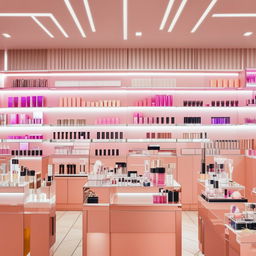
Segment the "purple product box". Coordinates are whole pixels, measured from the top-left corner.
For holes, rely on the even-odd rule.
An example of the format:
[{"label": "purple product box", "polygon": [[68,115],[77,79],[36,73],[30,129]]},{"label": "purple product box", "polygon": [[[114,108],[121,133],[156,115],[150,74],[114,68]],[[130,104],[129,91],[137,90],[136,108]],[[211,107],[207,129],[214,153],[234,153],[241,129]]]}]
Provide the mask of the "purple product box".
[{"label": "purple product box", "polygon": [[8,97],[8,107],[13,107],[13,97]]},{"label": "purple product box", "polygon": [[32,96],[32,107],[37,107],[37,96]]},{"label": "purple product box", "polygon": [[21,107],[27,107],[27,103],[26,105],[27,101],[26,99],[28,98],[25,97],[21,97]]},{"label": "purple product box", "polygon": [[27,96],[27,107],[31,107],[31,104],[30,101],[31,103],[30,96]]},{"label": "purple product box", "polygon": [[43,107],[44,103],[43,105],[44,99],[44,97],[42,96],[37,96],[37,107]]},{"label": "purple product box", "polygon": [[14,107],[18,107],[19,102],[19,98],[17,97],[13,97],[13,105]]}]

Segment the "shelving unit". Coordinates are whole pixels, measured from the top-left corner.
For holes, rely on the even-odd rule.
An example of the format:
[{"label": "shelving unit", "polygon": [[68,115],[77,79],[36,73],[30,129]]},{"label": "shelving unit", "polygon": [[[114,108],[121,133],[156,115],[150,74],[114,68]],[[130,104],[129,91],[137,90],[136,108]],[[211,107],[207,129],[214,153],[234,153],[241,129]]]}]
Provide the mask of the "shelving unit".
[{"label": "shelving unit", "polygon": [[[86,172],[92,169],[95,161],[99,159],[107,166],[113,166],[117,162],[124,159],[128,161],[128,168],[137,168],[142,169],[144,163],[137,163],[140,156],[143,160],[149,157],[163,158],[164,164],[171,162],[177,162],[176,178],[185,190],[183,206],[194,207],[197,200],[190,198],[189,194],[195,194],[194,185],[184,186],[191,177],[187,174],[187,170],[192,168],[192,175],[199,171],[200,155],[196,153],[206,143],[216,139],[232,140],[251,139],[255,138],[255,130],[256,124],[245,124],[245,118],[256,118],[256,106],[246,106],[246,100],[255,97],[254,87],[245,87],[242,71],[215,72],[203,73],[195,72],[188,73],[184,72],[159,72],[156,76],[145,73],[103,73],[99,74],[95,73],[36,73],[28,72],[21,73],[9,72],[4,74],[5,80],[5,87],[0,90],[0,114],[22,113],[29,114],[36,112],[43,112],[44,124],[24,124],[0,126],[1,135],[0,144],[7,145],[11,148],[17,147],[17,143],[27,143],[32,147],[37,144],[43,148],[44,158],[50,163],[54,163],[56,169],[60,163],[79,164],[86,160]],[[75,186],[69,178],[80,179],[81,185],[86,179],[86,175],[57,174],[55,169],[57,185],[57,204],[66,209],[74,206],[79,208],[79,204],[75,197],[79,192],[74,192],[73,196],[66,194],[65,199],[58,199],[58,195],[64,191],[71,191],[69,187],[78,191],[80,186]],[[84,97],[88,101],[98,101],[106,99],[113,100],[120,100],[121,107],[59,107],[59,97]],[[36,96],[45,96],[45,107],[7,108],[7,97]],[[104,81],[119,81],[121,86],[77,87],[55,87],[60,85],[59,81],[67,81],[71,78],[75,81],[93,81],[97,79]],[[13,79],[22,78],[41,78],[48,79],[48,88],[10,88]],[[134,106],[137,102],[150,97],[164,94],[173,96],[173,106],[164,107],[160,106]],[[134,112],[141,112],[147,117],[175,117],[175,124],[134,124],[133,116]],[[77,155],[64,155],[55,153],[54,146],[81,146],[88,144],[89,154]],[[158,143],[163,149],[175,148],[176,154],[132,154],[129,150],[135,149],[145,150],[149,144]],[[216,88],[210,87],[210,79],[240,79],[242,88]],[[67,139],[53,140],[53,131],[69,132],[90,132],[90,139]],[[213,101],[230,100],[239,100],[239,107],[219,107],[205,106]],[[123,132],[123,139],[97,139],[96,132]],[[7,139],[7,135],[22,135],[35,132],[43,135],[43,139]],[[86,125],[57,125],[57,119],[86,119]],[[163,81],[174,78],[176,87],[152,87],[154,78]],[[95,149],[119,149],[120,153],[116,156],[107,155],[95,156]],[[223,117],[230,117],[232,124],[215,125],[211,124],[211,117]],[[118,117],[120,124],[95,124],[97,118],[112,118],[113,116]],[[204,105],[200,107],[183,107],[183,100],[197,100],[204,101]],[[201,117],[201,124],[184,124],[184,119],[186,117]],[[165,133],[171,133],[171,138],[146,138],[146,133],[160,133],[163,137]],[[138,77],[143,84],[146,78],[150,80],[150,86],[138,87],[133,86]],[[183,137],[184,133],[195,134],[196,138],[187,139]],[[186,149],[191,150],[196,159],[191,159],[191,155],[184,153]],[[203,138],[198,138],[199,133],[208,135]],[[187,166],[182,164],[180,160],[188,162]],[[240,150],[240,158],[245,156]],[[219,152],[225,154],[224,150]],[[77,203],[72,203],[73,199]]]}]

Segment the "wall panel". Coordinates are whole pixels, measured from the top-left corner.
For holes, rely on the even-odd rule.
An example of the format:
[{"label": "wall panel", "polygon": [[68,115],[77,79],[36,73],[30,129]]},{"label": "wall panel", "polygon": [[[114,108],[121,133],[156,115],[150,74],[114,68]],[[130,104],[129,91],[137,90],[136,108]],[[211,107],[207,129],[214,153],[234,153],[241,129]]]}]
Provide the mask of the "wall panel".
[{"label": "wall panel", "polygon": [[249,67],[256,67],[256,49],[173,49],[169,48],[155,49],[140,48],[122,49],[97,49],[88,48],[84,49],[56,49],[34,50],[8,50],[8,68],[10,71],[17,70],[228,70],[240,70]]}]

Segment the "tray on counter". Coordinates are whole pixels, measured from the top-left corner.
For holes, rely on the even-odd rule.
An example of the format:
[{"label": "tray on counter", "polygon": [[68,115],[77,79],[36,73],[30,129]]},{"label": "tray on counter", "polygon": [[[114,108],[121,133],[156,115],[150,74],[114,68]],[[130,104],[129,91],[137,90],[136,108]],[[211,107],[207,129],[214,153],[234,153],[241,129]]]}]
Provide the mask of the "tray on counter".
[{"label": "tray on counter", "polygon": [[237,199],[216,198],[209,198],[203,194],[201,194],[201,196],[205,201],[210,202],[217,202],[221,203],[221,202],[225,203],[226,202],[247,202],[249,201],[245,198]]}]

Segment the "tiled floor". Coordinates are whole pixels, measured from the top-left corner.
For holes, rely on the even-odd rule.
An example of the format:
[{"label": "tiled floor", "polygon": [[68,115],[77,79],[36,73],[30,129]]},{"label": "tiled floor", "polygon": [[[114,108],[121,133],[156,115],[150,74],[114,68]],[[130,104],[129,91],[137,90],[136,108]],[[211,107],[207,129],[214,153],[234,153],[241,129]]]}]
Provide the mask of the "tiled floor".
[{"label": "tiled floor", "polygon": [[[57,214],[57,233],[56,242],[54,246],[54,256],[82,256],[82,212],[62,212],[58,211]],[[182,227],[182,231],[183,241],[182,239],[183,247],[183,256],[198,256],[202,255],[199,251],[198,246],[197,235],[198,231],[197,222],[197,212],[183,212],[182,219],[183,223]]]}]

